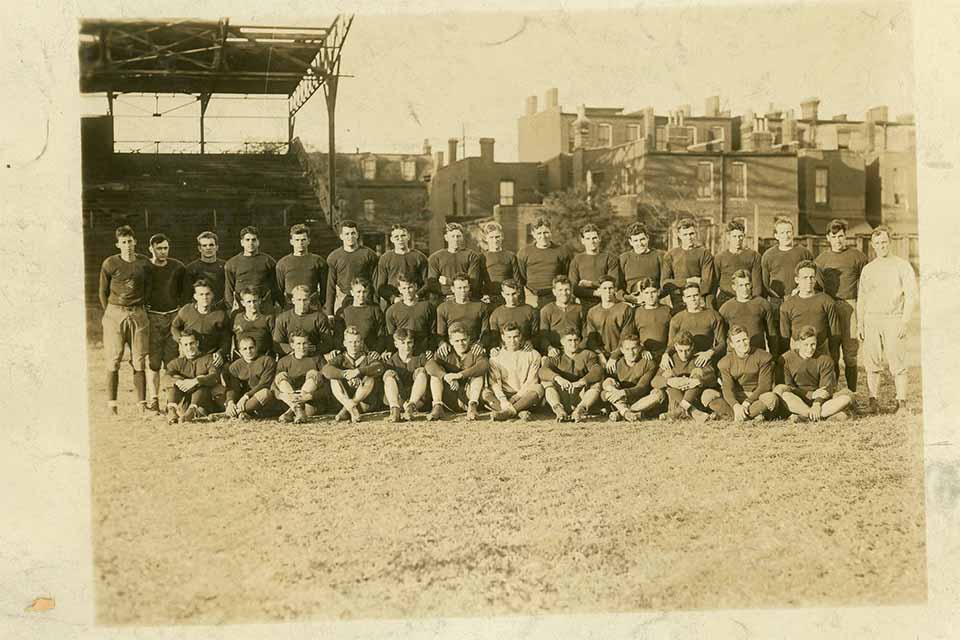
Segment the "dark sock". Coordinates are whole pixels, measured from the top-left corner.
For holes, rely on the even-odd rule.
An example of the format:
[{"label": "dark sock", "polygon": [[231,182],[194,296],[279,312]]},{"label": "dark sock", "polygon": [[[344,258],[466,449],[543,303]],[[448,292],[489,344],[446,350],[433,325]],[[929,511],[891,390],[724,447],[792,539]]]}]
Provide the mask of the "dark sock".
[{"label": "dark sock", "polygon": [[116,401],[118,396],[119,375],[119,371],[107,371],[107,378],[108,400],[112,401]]},{"label": "dark sock", "polygon": [[850,390],[855,392],[857,388],[858,369],[854,366],[849,367],[845,367],[845,377],[847,386]]},{"label": "dark sock", "polygon": [[146,401],[146,376],[145,371],[135,371],[133,373],[133,379],[138,401]]}]

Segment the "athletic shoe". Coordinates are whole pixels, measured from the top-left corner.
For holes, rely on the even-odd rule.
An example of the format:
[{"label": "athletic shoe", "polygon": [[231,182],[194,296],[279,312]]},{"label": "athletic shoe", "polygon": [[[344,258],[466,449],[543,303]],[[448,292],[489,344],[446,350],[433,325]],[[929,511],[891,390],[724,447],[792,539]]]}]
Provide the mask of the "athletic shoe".
[{"label": "athletic shoe", "polygon": [[895,415],[902,417],[912,415],[912,413],[909,408],[907,402],[903,400],[898,400],[896,405],[898,405],[896,410]]},{"label": "athletic shoe", "polygon": [[792,414],[786,419],[790,423],[797,423],[801,422],[801,417],[797,414]]},{"label": "athletic shoe", "polygon": [[532,417],[531,411],[523,410],[518,413],[517,418],[522,422],[529,422]]},{"label": "athletic shoe", "polygon": [[434,404],[430,412],[427,417],[427,420],[430,421],[441,420],[444,416],[444,408],[442,404]]},{"label": "athletic shoe", "polygon": [[466,420],[471,421],[476,421],[478,418],[478,404],[475,402],[470,402],[467,409],[466,416]]},{"label": "athletic shoe", "polygon": [[196,414],[198,418],[203,418],[207,417],[208,413],[207,412],[203,407],[197,406],[196,409]]},{"label": "athletic shoe", "polygon": [[108,411],[110,416],[114,417],[118,417],[119,414],[118,405],[116,402],[108,402]]},{"label": "athletic shoe", "polygon": [[147,406],[147,410],[160,414],[162,414],[159,404],[158,398],[153,398]]},{"label": "athletic shoe", "polygon": [[491,412],[491,421],[507,421],[517,416],[514,412],[507,410],[502,410]]},{"label": "athletic shoe", "polygon": [[841,411],[837,413],[832,415],[828,419],[832,421],[845,421],[849,419],[848,413]]},{"label": "athletic shoe", "polygon": [[568,420],[569,416],[568,415],[563,407],[559,405],[554,405],[556,406],[551,407],[558,423],[562,423]]},{"label": "athletic shoe", "polygon": [[570,418],[571,422],[577,423],[581,422],[585,419],[586,415],[585,416],[586,411],[582,407],[578,406],[572,412]]},{"label": "athletic shoe", "polygon": [[873,415],[877,415],[881,413],[878,399],[873,397],[868,398],[868,403],[866,413]]},{"label": "athletic shoe", "polygon": [[393,423],[397,423],[401,422],[402,418],[401,413],[401,409],[398,407],[390,407],[390,415],[389,420]]},{"label": "athletic shoe", "polygon": [[278,421],[282,423],[293,423],[295,415],[293,409],[288,409],[282,414],[278,417]]},{"label": "athletic shoe", "polygon": [[620,421],[621,417],[619,411],[615,410],[610,412],[608,416],[608,420],[611,422],[616,422]]},{"label": "athletic shoe", "polygon": [[691,417],[697,422],[702,424],[708,422],[713,421],[717,419],[717,415],[713,413],[709,413],[697,410],[691,413]]},{"label": "athletic shoe", "polygon": [[416,407],[413,403],[409,402],[404,405],[403,419],[407,421],[411,421],[415,420],[417,413]]},{"label": "athletic shoe", "polygon": [[171,425],[176,423],[180,420],[175,410],[169,410],[167,413],[167,423]]},{"label": "athletic shoe", "polygon": [[622,411],[622,416],[626,421],[631,422],[638,422],[642,417],[642,415],[636,412],[630,410]]},{"label": "athletic shoe", "polygon": [[757,423],[766,421],[766,416],[762,413],[758,415],[751,418],[749,419],[753,422],[757,422]]},{"label": "athletic shoe", "polygon": [[197,407],[193,405],[190,405],[180,418],[180,423],[188,423],[193,421],[196,417]]},{"label": "athletic shoe", "polygon": [[356,406],[352,406],[349,410],[350,419],[352,423],[359,423],[361,420],[361,414],[359,410]]},{"label": "athletic shoe", "polygon": [[335,419],[338,422],[344,422],[350,420],[350,413],[346,408],[342,409],[336,414]]},{"label": "athletic shoe", "polygon": [[138,401],[138,413],[139,417],[144,418],[147,416],[148,404],[144,401]]},{"label": "athletic shoe", "polygon": [[294,415],[293,420],[293,424],[300,424],[306,421],[307,417],[304,410],[302,405],[298,404],[293,408]]},{"label": "athletic shoe", "polygon": [[245,412],[241,412],[237,414],[237,419],[241,421],[247,421],[252,419],[251,415]]}]

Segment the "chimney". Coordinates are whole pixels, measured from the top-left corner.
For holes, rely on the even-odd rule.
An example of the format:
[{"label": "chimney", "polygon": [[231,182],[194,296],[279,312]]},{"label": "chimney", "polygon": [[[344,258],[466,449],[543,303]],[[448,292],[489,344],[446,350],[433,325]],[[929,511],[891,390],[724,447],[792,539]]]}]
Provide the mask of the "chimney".
[{"label": "chimney", "polygon": [[685,105],[680,105],[679,110],[683,115],[684,119],[685,118],[691,117],[692,113],[691,105],[687,104],[683,104]]},{"label": "chimney", "polygon": [[457,138],[448,138],[448,148],[449,164],[454,164],[457,160],[457,150],[459,139]]},{"label": "chimney", "polygon": [[754,141],[753,134],[755,126],[755,112],[751,111],[745,111],[741,118],[741,150],[746,151],[754,151]]},{"label": "chimney", "polygon": [[655,130],[656,132],[655,112],[653,107],[646,107],[643,109],[644,127],[644,137],[646,140],[646,149],[651,150],[655,149]]},{"label": "chimney", "polygon": [[781,126],[781,138],[783,143],[789,143],[797,140],[797,126],[793,110],[786,110]]},{"label": "chimney", "polygon": [[422,155],[428,155],[426,156],[432,155],[432,148],[429,139],[424,139],[422,149]]},{"label": "chimney", "polygon": [[481,158],[485,163],[492,164],[494,161],[494,150],[495,138],[480,138],[479,142],[481,150]]},{"label": "chimney", "polygon": [[885,122],[889,121],[888,114],[888,109],[886,105],[871,108],[867,113],[867,120],[874,122]]},{"label": "chimney", "polygon": [[586,115],[586,107],[582,103],[578,109],[578,115],[575,124],[575,139],[574,148],[587,148],[589,144],[590,128],[590,121]]},{"label": "chimney", "polygon": [[844,114],[836,114],[832,117],[832,121],[845,122],[848,120],[847,114],[843,113]]},{"label": "chimney", "polygon": [[533,95],[534,96],[528,96],[526,100],[526,108],[525,115],[536,115],[538,107],[538,103],[537,96]]},{"label": "chimney", "polygon": [[719,96],[711,96],[705,99],[705,117],[717,117],[719,114],[720,100]]},{"label": "chimney", "polygon": [[545,99],[545,110],[555,109],[559,108],[559,94],[557,88],[551,88],[546,92]]},{"label": "chimney", "polygon": [[444,151],[437,151],[435,154],[434,171],[434,175],[438,169],[444,166]]},{"label": "chimney", "polygon": [[816,121],[818,118],[818,111],[820,100],[815,97],[806,100],[801,103],[801,115],[802,119]]}]

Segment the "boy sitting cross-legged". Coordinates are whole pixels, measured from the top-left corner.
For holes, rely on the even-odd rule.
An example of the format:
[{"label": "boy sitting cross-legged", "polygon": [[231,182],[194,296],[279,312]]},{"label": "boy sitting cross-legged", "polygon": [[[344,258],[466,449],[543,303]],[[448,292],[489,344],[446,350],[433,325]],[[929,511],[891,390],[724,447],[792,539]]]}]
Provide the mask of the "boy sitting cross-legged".
[{"label": "boy sitting cross-legged", "polygon": [[233,361],[224,373],[224,378],[227,384],[227,394],[226,413],[228,417],[246,420],[255,417],[264,417],[274,404],[275,398],[271,389],[276,373],[276,362],[270,354],[259,354],[256,336],[242,335],[237,342],[237,347],[240,357]]},{"label": "boy sitting cross-legged", "polygon": [[449,328],[447,344],[451,347],[444,353],[437,352],[427,363],[425,368],[430,377],[429,381],[433,404],[428,420],[437,420],[443,417],[445,407],[453,411],[466,409],[468,420],[476,420],[478,416],[478,404],[484,384],[484,380],[489,368],[489,362],[484,351],[476,348],[466,327],[460,323],[453,323]]},{"label": "boy sitting cross-legged", "polygon": [[345,352],[329,357],[322,370],[323,375],[330,380],[332,393],[343,408],[336,416],[336,421],[344,421],[348,419],[355,423],[361,420],[361,412],[369,412],[377,406],[379,393],[374,393],[378,380],[385,371],[385,367],[378,354],[364,349],[363,339],[358,328],[352,325],[345,328],[343,339]]},{"label": "boy sitting cross-legged", "polygon": [[216,353],[201,353],[199,336],[192,329],[185,329],[179,333],[178,341],[181,354],[167,365],[167,373],[174,383],[168,389],[167,420],[169,424],[190,422],[198,417],[202,417],[215,409],[214,393],[220,382],[220,365],[215,359]]},{"label": "boy sitting cross-legged", "polygon": [[600,388],[603,377],[603,368],[597,356],[593,351],[580,348],[580,338],[574,330],[566,330],[562,335],[560,340],[563,351],[560,355],[552,357],[548,356],[542,358],[538,376],[543,383],[546,400],[560,423],[569,420],[580,422],[600,398]]},{"label": "boy sitting cross-legged", "polygon": [[643,412],[653,410],[661,405],[665,396],[662,390],[652,388],[651,384],[657,369],[656,363],[651,359],[643,358],[641,346],[638,337],[633,334],[628,334],[621,339],[619,351],[623,355],[616,362],[612,376],[605,379],[602,386],[602,399],[612,405],[614,409],[609,416],[610,421],[616,422],[621,418],[631,422],[636,422],[643,418]]},{"label": "boy sitting cross-legged", "polygon": [[763,421],[775,415],[779,406],[779,400],[773,392],[774,374],[774,363],[771,355],[767,352],[756,348],[751,344],[749,334],[745,328],[739,325],[734,325],[729,332],[730,351],[719,361],[718,368],[722,382],[722,397],[717,396],[707,401],[707,391],[702,398],[714,413],[723,418],[732,418],[738,423],[746,420]]},{"label": "boy sitting cross-legged", "polygon": [[522,350],[524,338],[519,324],[511,322],[503,326],[501,333],[502,349],[490,358],[490,369],[489,374],[490,388],[483,390],[483,399],[491,410],[491,420],[498,421],[519,418],[522,422],[531,419],[530,410],[539,404],[544,394],[543,386],[539,383],[540,354],[533,350]]},{"label": "boy sitting cross-legged", "polygon": [[665,390],[668,398],[668,412],[660,415],[660,419],[676,419],[693,418],[699,422],[715,419],[715,415],[704,410],[700,400],[706,390],[716,387],[717,378],[714,368],[709,361],[697,366],[694,356],[694,339],[692,333],[682,329],[675,337],[673,351],[672,366],[665,367],[661,366],[659,373],[653,378],[652,387]]},{"label": "boy sitting cross-legged", "polygon": [[[390,422],[400,422],[401,418],[410,421],[414,419],[429,386],[429,376],[426,371],[425,366],[432,356],[431,351],[414,356],[414,334],[408,329],[399,329],[393,335],[395,350],[384,362],[386,370],[383,376],[383,389],[385,402],[390,408]],[[401,417],[401,405],[404,411]]]},{"label": "boy sitting cross-legged", "polygon": [[795,340],[795,347],[781,357],[784,384],[776,385],[774,392],[783,400],[791,414],[790,419],[794,421],[800,420],[817,421],[828,418],[839,421],[845,420],[849,416],[843,411],[853,400],[847,391],[836,392],[837,383],[836,372],[832,358],[826,354],[817,356],[818,336],[816,328],[808,325],[801,328]]},{"label": "boy sitting cross-legged", "polygon": [[273,389],[277,398],[289,408],[279,416],[279,421],[299,423],[310,417],[322,413],[326,403],[322,377],[320,372],[323,362],[322,355],[315,354],[308,332],[301,329],[293,329],[288,337],[292,352],[278,361]]}]

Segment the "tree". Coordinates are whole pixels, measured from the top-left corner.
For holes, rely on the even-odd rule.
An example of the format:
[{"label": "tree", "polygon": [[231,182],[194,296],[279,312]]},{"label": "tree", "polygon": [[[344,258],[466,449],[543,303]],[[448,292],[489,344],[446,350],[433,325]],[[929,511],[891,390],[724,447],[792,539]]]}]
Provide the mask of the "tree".
[{"label": "tree", "polygon": [[549,194],[544,198],[543,205],[544,214],[551,222],[555,239],[559,242],[566,244],[576,251],[582,250],[579,240],[580,228],[587,223],[595,224],[599,228],[604,250],[615,255],[629,248],[628,240],[623,232],[625,227],[633,220],[618,215],[604,192],[589,194],[582,187]]}]

